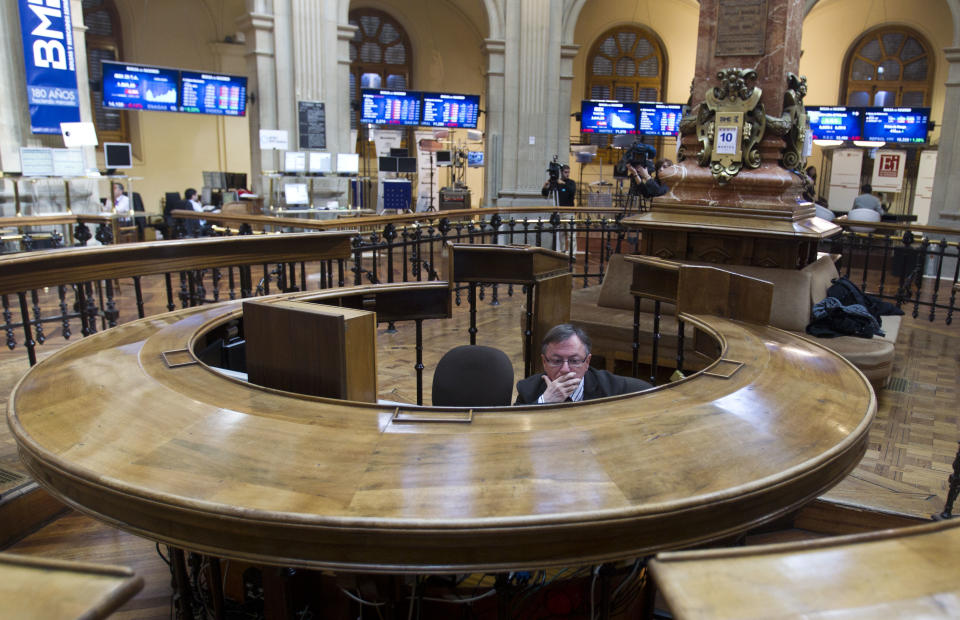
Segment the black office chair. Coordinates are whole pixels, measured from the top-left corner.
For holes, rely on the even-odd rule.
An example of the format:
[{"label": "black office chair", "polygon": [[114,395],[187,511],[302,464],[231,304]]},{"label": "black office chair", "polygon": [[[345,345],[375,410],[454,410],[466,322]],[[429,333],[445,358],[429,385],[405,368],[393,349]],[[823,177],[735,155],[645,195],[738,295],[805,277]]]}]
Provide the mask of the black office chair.
[{"label": "black office chair", "polygon": [[432,389],[432,405],[437,406],[478,407],[509,406],[512,402],[514,376],[512,364],[508,356],[498,349],[477,345],[463,345],[450,350],[441,358],[434,373]]},{"label": "black office chair", "polygon": [[[145,213],[144,204],[141,195],[137,192],[132,192],[132,208],[134,212]],[[142,215],[134,217],[134,222],[137,229],[138,239],[142,241],[144,238],[143,232],[146,226],[146,217]]]}]

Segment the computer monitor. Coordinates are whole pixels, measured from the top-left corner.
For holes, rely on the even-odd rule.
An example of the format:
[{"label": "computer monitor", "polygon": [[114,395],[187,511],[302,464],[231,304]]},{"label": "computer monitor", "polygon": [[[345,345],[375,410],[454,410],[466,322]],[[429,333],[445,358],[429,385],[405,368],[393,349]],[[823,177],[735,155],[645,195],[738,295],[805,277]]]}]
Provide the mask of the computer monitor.
[{"label": "computer monitor", "polygon": [[417,159],[414,157],[401,157],[397,158],[398,166],[398,172],[403,173],[415,173],[417,169]]},{"label": "computer monitor", "polygon": [[332,158],[331,153],[325,152],[309,152],[309,172],[313,174],[322,174],[332,172]]},{"label": "computer monitor", "polygon": [[233,202],[237,202],[239,200],[238,196],[238,192],[235,190],[225,190],[221,192],[221,204],[225,204]]},{"label": "computer monitor", "polygon": [[467,156],[467,167],[482,167],[484,164],[484,151],[468,151]]},{"label": "computer monitor", "polygon": [[110,169],[132,168],[132,151],[130,143],[112,143],[104,142],[104,152],[105,168]]},{"label": "computer monitor", "polygon": [[404,148],[390,148],[389,155],[392,157],[408,157],[408,149]]},{"label": "computer monitor", "polygon": [[302,152],[294,152],[288,151],[285,152],[284,165],[284,172],[288,174],[302,174],[306,172],[306,153]]},{"label": "computer monitor", "polygon": [[451,150],[442,150],[440,151],[436,151],[436,166],[450,166],[452,163]]},{"label": "computer monitor", "polygon": [[398,157],[383,156],[378,158],[378,166],[380,172],[398,172]]},{"label": "computer monitor", "polygon": [[359,173],[359,155],[354,153],[337,153],[337,173],[346,175],[357,174]]}]

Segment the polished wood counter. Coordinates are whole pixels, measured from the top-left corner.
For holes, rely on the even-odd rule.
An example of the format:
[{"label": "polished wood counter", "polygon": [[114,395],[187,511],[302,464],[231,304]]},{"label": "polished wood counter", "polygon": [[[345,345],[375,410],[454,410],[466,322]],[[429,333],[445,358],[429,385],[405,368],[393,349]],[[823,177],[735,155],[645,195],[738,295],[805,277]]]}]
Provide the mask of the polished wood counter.
[{"label": "polished wood counter", "polygon": [[[683,316],[718,341],[724,360],[685,380],[641,394],[580,403],[466,411],[343,402],[270,390],[237,381],[199,364],[168,367],[163,354],[189,348],[200,335],[240,313],[239,302],[228,302],[127,323],[70,345],[28,371],[10,397],[7,416],[25,462],[37,481],[73,507],[146,537],[203,553],[270,564],[367,571],[452,572],[557,566],[628,558],[729,536],[789,512],[824,492],[852,470],[864,453],[877,402],[868,381],[850,363],[812,342],[773,328],[709,316]],[[289,296],[316,300],[375,289],[366,287]]]},{"label": "polished wood counter", "polygon": [[651,564],[654,577],[669,605],[674,618],[681,620],[715,620],[751,618],[824,618],[850,620],[882,618],[957,618],[960,614],[960,564],[955,560],[960,550],[960,521],[955,520],[913,527],[812,541],[741,548],[659,554]]},{"label": "polished wood counter", "polygon": [[0,609],[4,618],[24,620],[80,619],[93,620],[107,617],[142,589],[144,580],[128,568],[41,558],[0,553]]}]

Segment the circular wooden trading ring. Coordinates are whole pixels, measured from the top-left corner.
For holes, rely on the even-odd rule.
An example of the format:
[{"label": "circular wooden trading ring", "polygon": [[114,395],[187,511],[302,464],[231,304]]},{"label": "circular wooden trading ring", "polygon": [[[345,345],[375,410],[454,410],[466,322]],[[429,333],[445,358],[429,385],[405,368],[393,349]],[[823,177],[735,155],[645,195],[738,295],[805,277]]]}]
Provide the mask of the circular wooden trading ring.
[{"label": "circular wooden trading ring", "polygon": [[[823,493],[849,473],[863,456],[877,401],[867,379],[846,360],[811,341],[777,329],[708,316],[683,317],[719,342],[723,360],[683,381],[640,394],[558,406],[482,409],[471,412],[412,406],[400,408],[319,398],[266,389],[230,378],[199,363],[169,368],[162,353],[187,348],[202,334],[241,313],[239,301],[178,311],[125,324],[74,343],[36,365],[20,380],[9,400],[8,420],[30,473],[52,494],[77,509],[145,537],[202,553],[266,564],[377,572],[465,572],[573,565],[631,558],[730,536],[790,512]],[[296,295],[313,301],[344,293],[340,290]],[[732,359],[743,365],[728,376]]]}]

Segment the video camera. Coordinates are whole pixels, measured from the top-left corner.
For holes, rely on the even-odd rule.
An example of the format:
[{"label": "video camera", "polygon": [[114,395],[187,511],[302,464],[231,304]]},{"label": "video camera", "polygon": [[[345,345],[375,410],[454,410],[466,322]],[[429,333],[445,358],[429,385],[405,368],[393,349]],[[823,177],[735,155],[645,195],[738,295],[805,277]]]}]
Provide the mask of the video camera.
[{"label": "video camera", "polygon": [[632,144],[624,153],[620,160],[614,167],[614,177],[627,177],[627,165],[629,164],[635,167],[644,166],[651,175],[655,172],[655,165],[654,160],[656,156],[656,150],[653,146],[637,141]]},{"label": "video camera", "polygon": [[549,163],[547,171],[551,182],[555,182],[559,179],[562,169],[562,165],[558,161],[558,157],[559,156],[555,155],[552,161]]}]

